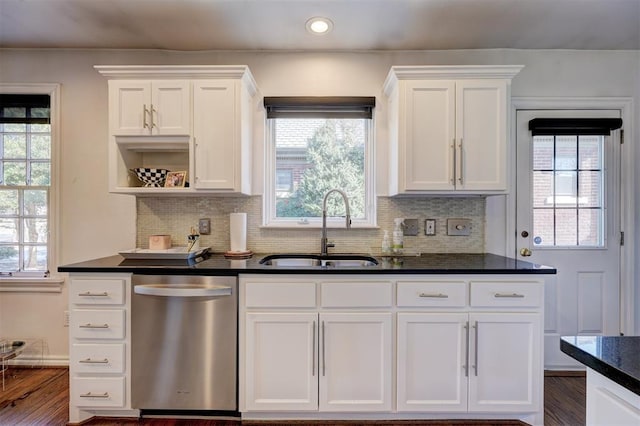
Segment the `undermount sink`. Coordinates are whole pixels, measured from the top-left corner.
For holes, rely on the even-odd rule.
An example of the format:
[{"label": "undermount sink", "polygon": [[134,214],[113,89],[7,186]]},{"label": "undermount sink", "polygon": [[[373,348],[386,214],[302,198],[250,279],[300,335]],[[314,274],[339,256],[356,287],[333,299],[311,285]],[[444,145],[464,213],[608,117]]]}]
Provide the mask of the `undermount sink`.
[{"label": "undermount sink", "polygon": [[315,254],[276,254],[267,256],[260,260],[259,263],[266,266],[287,267],[326,267],[335,268],[358,267],[369,267],[378,265],[378,261],[374,257],[359,255],[339,255],[341,254],[323,256]]}]

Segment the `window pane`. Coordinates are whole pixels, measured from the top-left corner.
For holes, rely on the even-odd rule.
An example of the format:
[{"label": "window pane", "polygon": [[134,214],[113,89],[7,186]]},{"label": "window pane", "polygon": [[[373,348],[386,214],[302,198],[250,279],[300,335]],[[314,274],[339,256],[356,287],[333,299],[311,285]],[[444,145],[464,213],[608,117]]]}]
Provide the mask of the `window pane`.
[{"label": "window pane", "polygon": [[553,167],[553,156],[554,152],[553,141],[553,136],[535,136],[533,139],[533,170],[551,170]]},{"label": "window pane", "polygon": [[24,241],[22,242],[28,243],[47,242],[47,237],[48,231],[47,219],[25,218],[23,224],[24,222]]},{"label": "window pane", "polygon": [[579,212],[579,245],[584,246],[602,246],[604,241],[601,241],[603,223],[603,210],[599,209],[581,209]]},{"label": "window pane", "polygon": [[[348,194],[353,219],[365,218],[365,172],[364,168],[366,119],[275,119],[276,178],[290,172],[292,192],[284,191],[276,189],[276,216],[286,218],[321,217],[323,196],[331,189],[340,188]],[[346,213],[341,197],[337,194],[328,200],[326,213],[330,216],[341,216]]]},{"label": "window pane", "polygon": [[3,150],[3,159],[26,159],[26,134],[22,134],[5,134],[3,138],[4,147]]},{"label": "window pane", "polygon": [[577,172],[573,171],[560,171],[555,173],[555,186],[556,204],[569,205],[575,205],[577,201],[576,197],[577,195]]},{"label": "window pane", "polygon": [[31,117],[40,118],[48,118],[49,116],[49,108],[41,108],[33,107],[35,108],[31,108],[30,115],[31,113]]},{"label": "window pane", "polygon": [[18,243],[18,226],[19,220],[17,219],[4,218],[0,218],[0,243]]},{"label": "window pane", "polygon": [[46,216],[48,209],[48,199],[46,190],[24,190],[24,215],[29,216]]},{"label": "window pane", "polygon": [[7,132],[22,132],[22,133],[26,132],[26,124],[12,123],[7,123],[5,124],[4,125],[4,131]]},{"label": "window pane", "polygon": [[553,205],[553,172],[543,172],[533,171],[533,207],[547,207]]},{"label": "window pane", "polygon": [[18,215],[19,211],[18,206],[18,190],[0,190],[0,215],[6,216],[9,215]]},{"label": "window pane", "polygon": [[26,162],[4,162],[4,176],[3,183],[6,185],[26,185]]},{"label": "window pane", "polygon": [[558,170],[575,170],[577,167],[577,136],[556,136],[555,169]]},{"label": "window pane", "polygon": [[23,260],[24,258],[23,270],[28,271],[45,271],[47,268],[47,247],[42,245],[38,245],[34,246],[23,246]]},{"label": "window pane", "polygon": [[30,129],[32,133],[50,133],[51,128],[51,124],[31,124]]},{"label": "window pane", "polygon": [[533,241],[536,246],[554,246],[554,209],[533,209]]},{"label": "window pane", "polygon": [[579,172],[579,201],[580,207],[601,207],[602,205],[601,193],[602,183],[602,173],[597,171],[595,172],[587,171],[585,172]]},{"label": "window pane", "polygon": [[577,209],[556,209],[556,246],[574,246],[578,243],[577,231],[578,233],[577,220]]},{"label": "window pane", "polygon": [[[19,246],[6,246],[2,245],[4,246],[0,246],[0,271],[7,272],[13,272],[19,270]],[[0,227],[0,240],[1,238],[2,229]]]},{"label": "window pane", "polygon": [[579,165],[580,169],[595,169],[597,170],[602,169],[602,158],[603,160],[602,150],[603,136],[593,135],[595,136],[580,136],[579,143],[580,143],[579,158]]},{"label": "window pane", "polygon": [[51,154],[50,151],[50,135],[40,134],[31,134],[30,155],[31,159],[49,159]]},{"label": "window pane", "polygon": [[48,186],[50,183],[50,163],[46,162],[38,162],[36,163],[31,163],[31,174],[30,185],[39,186]]},{"label": "window pane", "polygon": [[3,110],[3,114],[5,117],[18,118],[25,118],[26,116],[26,108],[24,107],[4,107]]}]

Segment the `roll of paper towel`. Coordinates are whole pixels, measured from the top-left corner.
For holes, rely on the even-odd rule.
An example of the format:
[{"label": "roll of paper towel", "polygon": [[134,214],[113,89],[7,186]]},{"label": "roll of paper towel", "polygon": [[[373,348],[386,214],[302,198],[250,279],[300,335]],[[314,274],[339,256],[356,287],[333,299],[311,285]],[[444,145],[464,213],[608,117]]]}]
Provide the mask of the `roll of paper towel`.
[{"label": "roll of paper towel", "polygon": [[230,213],[230,252],[242,252],[246,251],[246,236],[247,213]]}]

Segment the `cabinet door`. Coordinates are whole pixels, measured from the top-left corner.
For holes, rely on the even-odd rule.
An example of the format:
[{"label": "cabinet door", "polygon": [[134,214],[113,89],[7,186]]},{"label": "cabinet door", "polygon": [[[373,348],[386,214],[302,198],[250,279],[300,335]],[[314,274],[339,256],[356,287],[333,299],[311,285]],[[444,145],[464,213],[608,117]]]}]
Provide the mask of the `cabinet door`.
[{"label": "cabinet door", "polygon": [[468,340],[468,315],[464,313],[398,313],[397,356],[397,411],[431,412],[436,411],[454,412],[467,411]]},{"label": "cabinet door", "polygon": [[234,80],[194,81],[194,131],[195,151],[194,155],[195,177],[195,189],[213,189],[225,191],[237,191],[240,177],[239,171],[241,148],[239,142],[239,112],[237,106],[238,89]]},{"label": "cabinet door", "polygon": [[151,124],[153,134],[162,135],[190,135],[191,107],[190,82],[186,80],[168,80],[166,81],[153,81],[152,87],[151,108],[152,121]]},{"label": "cabinet door", "polygon": [[507,152],[507,83],[503,80],[464,80],[456,82],[456,190],[474,190],[499,191],[507,189],[506,168]]},{"label": "cabinet door", "polygon": [[151,106],[151,81],[109,80],[109,121],[112,135],[149,135],[151,132],[149,110]]},{"label": "cabinet door", "polygon": [[392,381],[392,313],[322,313],[320,317],[320,397],[320,411],[390,411],[392,407],[391,401]]},{"label": "cabinet door", "polygon": [[454,190],[455,90],[455,83],[451,81],[406,81],[404,92],[404,101],[400,101],[399,150],[399,186],[401,192],[437,190]]},{"label": "cabinet door", "polygon": [[246,409],[250,411],[317,410],[318,406],[317,325],[318,313],[247,313],[246,318],[246,326],[245,393]]},{"label": "cabinet door", "polygon": [[542,348],[540,315],[535,313],[478,313],[470,314],[471,340],[469,395],[469,412],[478,412],[497,411],[504,412],[518,412],[537,411],[541,409],[540,390],[543,378],[543,372],[541,360]]}]

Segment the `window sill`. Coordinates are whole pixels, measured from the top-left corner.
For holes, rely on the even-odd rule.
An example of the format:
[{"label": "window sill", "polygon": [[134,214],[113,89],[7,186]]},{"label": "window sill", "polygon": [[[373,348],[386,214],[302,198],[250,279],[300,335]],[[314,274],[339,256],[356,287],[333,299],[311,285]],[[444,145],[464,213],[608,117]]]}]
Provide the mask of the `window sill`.
[{"label": "window sill", "polygon": [[6,277],[0,278],[0,292],[19,292],[23,293],[27,292],[42,293],[61,293],[65,279],[61,277],[38,278],[32,277]]}]

